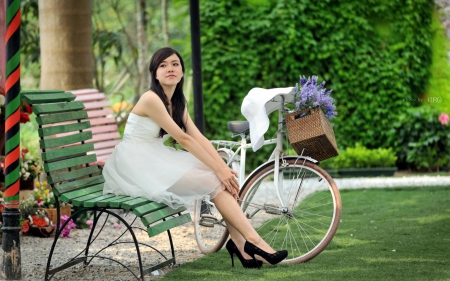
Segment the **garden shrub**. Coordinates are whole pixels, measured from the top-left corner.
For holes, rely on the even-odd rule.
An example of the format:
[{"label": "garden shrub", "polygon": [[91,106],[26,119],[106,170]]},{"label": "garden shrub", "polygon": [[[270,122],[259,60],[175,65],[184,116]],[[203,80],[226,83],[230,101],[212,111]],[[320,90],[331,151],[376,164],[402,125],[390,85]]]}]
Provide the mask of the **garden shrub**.
[{"label": "garden shrub", "polygon": [[[432,32],[430,27],[434,1],[430,0],[405,1],[401,0],[379,1],[353,1],[272,0],[260,1],[219,0],[215,1],[201,1],[202,55],[205,125],[205,133],[210,138],[221,139],[230,137],[225,129],[228,121],[244,119],[240,112],[241,101],[252,87],[270,88],[294,86],[300,75],[319,75],[319,81],[327,80],[327,89],[333,89],[332,95],[336,100],[338,116],[333,122],[338,145],[342,148],[352,146],[357,142],[370,148],[386,147],[392,123],[396,120],[398,114],[416,105],[404,100],[423,94],[430,74]],[[267,135],[272,136],[275,129],[273,124]]]},{"label": "garden shrub", "polygon": [[397,166],[400,168],[407,168],[415,170],[439,170],[450,165],[450,129],[449,124],[443,124],[439,119],[440,114],[445,115],[438,110],[430,106],[423,106],[419,108],[411,109],[400,115],[398,121],[394,122],[391,131],[391,137],[389,141],[392,146],[397,148],[396,152],[398,156],[398,161]]},{"label": "garden shrub", "polygon": [[392,148],[384,148],[370,149],[358,143],[354,147],[350,147],[340,152],[339,156],[323,161],[320,164],[321,167],[327,169],[359,168],[391,167],[395,167],[397,157],[394,152]]}]

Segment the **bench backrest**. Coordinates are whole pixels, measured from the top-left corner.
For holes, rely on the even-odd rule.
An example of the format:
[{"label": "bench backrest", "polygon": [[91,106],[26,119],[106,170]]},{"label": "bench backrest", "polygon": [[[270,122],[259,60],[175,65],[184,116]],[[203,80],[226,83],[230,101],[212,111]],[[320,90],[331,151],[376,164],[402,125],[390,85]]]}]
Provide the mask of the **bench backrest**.
[{"label": "bench backrest", "polygon": [[92,139],[88,140],[87,143],[94,143],[94,152],[97,156],[97,160],[94,164],[102,166],[113,151],[116,145],[120,142],[121,138],[116,121],[109,103],[106,99],[106,95],[95,89],[83,89],[70,91],[76,96],[75,101],[81,101],[85,106],[84,110],[87,111],[88,116],[87,120],[89,120],[91,124]]},{"label": "bench backrest", "polygon": [[88,154],[94,151],[94,143],[87,142],[92,139],[92,134],[90,122],[86,120],[89,114],[84,109],[84,104],[80,101],[75,101],[76,96],[74,94],[62,91],[21,91],[22,100],[32,106],[33,111],[36,115],[36,121],[39,126],[38,132],[40,139],[39,144],[42,151],[41,157],[44,164],[44,169],[47,174],[47,181],[52,185],[54,194],[63,199],[65,194],[78,190],[84,189],[90,192],[96,192],[101,193],[103,189],[104,178],[99,174],[99,169],[97,165],[88,165],[97,161],[96,154]]}]

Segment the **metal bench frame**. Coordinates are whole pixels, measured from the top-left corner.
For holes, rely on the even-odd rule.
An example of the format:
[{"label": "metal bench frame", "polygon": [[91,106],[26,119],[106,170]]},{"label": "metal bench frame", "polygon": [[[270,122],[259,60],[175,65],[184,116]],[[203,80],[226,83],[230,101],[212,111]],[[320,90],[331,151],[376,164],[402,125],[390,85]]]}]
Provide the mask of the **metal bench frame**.
[{"label": "metal bench frame", "polygon": [[[47,176],[47,180],[52,187],[55,198],[57,211],[57,220],[55,237],[48,257],[45,276],[45,281],[49,280],[58,272],[83,262],[85,266],[89,265],[94,258],[100,258],[112,260],[123,266],[138,280],[144,280],[144,275],[171,264],[176,265],[175,252],[170,229],[191,221],[190,213],[181,214],[186,208],[173,209],[164,204],[154,202],[142,197],[117,196],[111,194],[103,195],[103,189],[104,179],[97,165],[91,165],[97,161],[93,143],[86,143],[92,136],[89,121],[82,121],[88,118],[83,101],[74,101],[76,97],[72,92],[56,91],[21,91],[21,99],[30,105],[36,115],[36,121],[39,126],[40,147],[42,151],[41,156]],[[52,257],[58,240],[62,231],[69,221],[86,211],[94,214],[93,225],[84,249],[65,263],[52,268]],[[135,273],[126,265],[117,260],[101,255],[104,250],[123,243],[134,243],[136,249],[139,272]],[[109,216],[113,216],[121,222],[126,228],[123,233],[105,247],[93,254],[89,253],[90,248],[104,228]],[[152,246],[138,241],[135,234],[134,229],[146,231],[151,238],[163,232],[167,232],[172,254],[169,258]],[[149,247],[162,256],[164,260],[160,263],[144,269],[140,250],[142,246]],[[60,201],[79,207],[64,224],[60,225]],[[130,224],[114,211],[120,209],[132,212],[136,216]],[[118,241],[127,231],[131,236],[133,241]],[[133,226],[139,216],[146,229]],[[98,225],[99,219],[103,214],[107,216],[103,225]],[[99,228],[98,232],[94,237],[94,231]]]}]

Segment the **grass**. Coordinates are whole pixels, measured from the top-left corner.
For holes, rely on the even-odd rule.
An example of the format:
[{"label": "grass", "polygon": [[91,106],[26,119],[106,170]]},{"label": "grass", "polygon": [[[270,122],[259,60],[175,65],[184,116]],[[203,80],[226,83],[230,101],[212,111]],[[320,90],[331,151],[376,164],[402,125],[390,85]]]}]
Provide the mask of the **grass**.
[{"label": "grass", "polygon": [[382,189],[346,190],[341,191],[343,206],[342,220],[336,235],[326,250],[309,262],[291,265],[263,266],[262,270],[246,270],[240,267],[232,268],[229,255],[224,249],[217,253],[207,255],[197,260],[183,265],[167,274],[162,280],[166,281],[173,280],[298,280],[306,281],[311,280],[450,280],[450,186],[445,187],[413,187]]}]

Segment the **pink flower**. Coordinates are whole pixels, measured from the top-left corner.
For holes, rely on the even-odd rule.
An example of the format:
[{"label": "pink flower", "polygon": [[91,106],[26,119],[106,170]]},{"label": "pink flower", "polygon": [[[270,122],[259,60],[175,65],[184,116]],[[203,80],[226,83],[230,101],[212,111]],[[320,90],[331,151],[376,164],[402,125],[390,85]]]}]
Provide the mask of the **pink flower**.
[{"label": "pink flower", "polygon": [[91,230],[93,226],[93,221],[92,220],[88,220],[87,219],[86,224],[90,226],[89,227]]},{"label": "pink flower", "polygon": [[[62,228],[61,235],[64,238],[68,238],[70,233],[71,229],[76,228],[76,224],[74,223],[72,219],[70,219],[66,226],[65,226],[63,230]],[[69,217],[66,215],[64,215],[60,217],[61,221],[60,222],[60,227],[67,221]]]},{"label": "pink flower", "polygon": [[447,114],[443,113],[441,113],[438,119],[439,119],[440,123],[443,125],[447,125],[449,121],[449,116]]},{"label": "pink flower", "polygon": [[67,225],[66,227],[70,229],[76,228],[76,224],[72,221],[74,220],[70,220]]},{"label": "pink flower", "polygon": [[61,232],[61,236],[64,238],[68,238],[70,233],[70,229],[68,228],[64,228]]},{"label": "pink flower", "polygon": [[116,228],[120,228],[122,226],[118,223],[114,223],[114,227]]}]

